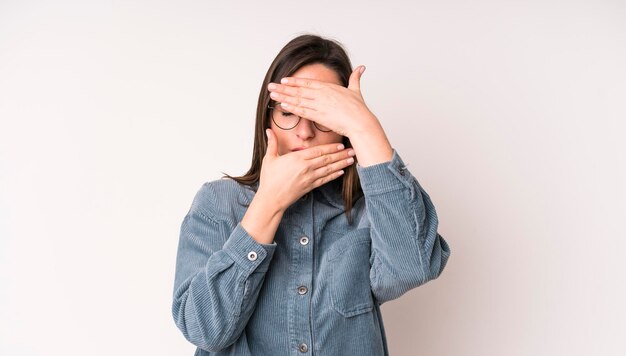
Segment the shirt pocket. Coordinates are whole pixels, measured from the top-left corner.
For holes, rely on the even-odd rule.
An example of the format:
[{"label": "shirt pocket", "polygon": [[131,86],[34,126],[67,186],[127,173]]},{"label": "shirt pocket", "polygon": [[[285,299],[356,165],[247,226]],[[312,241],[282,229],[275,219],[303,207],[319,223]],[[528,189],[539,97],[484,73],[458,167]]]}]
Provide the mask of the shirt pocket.
[{"label": "shirt pocket", "polygon": [[330,295],[332,308],[345,317],[350,317],[371,311],[374,305],[370,282],[370,269],[371,241],[369,228],[362,228],[347,233],[332,244],[328,252]]}]

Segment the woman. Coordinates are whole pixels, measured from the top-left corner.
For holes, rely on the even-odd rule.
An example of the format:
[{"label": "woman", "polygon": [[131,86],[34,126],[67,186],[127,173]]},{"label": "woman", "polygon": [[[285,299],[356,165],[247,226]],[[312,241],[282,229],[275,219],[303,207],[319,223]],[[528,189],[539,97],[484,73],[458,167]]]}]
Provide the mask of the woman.
[{"label": "woman", "polygon": [[364,103],[359,84],[364,67],[360,66],[353,71],[348,57],[339,43],[313,35],[302,35],[289,42],[280,52],[268,70],[259,96],[252,164],[246,175],[207,182],[200,189],[182,223],[177,259],[172,311],[176,324],[186,338],[198,347],[195,355],[388,355],[387,345],[379,306],[440,275],[450,255],[449,246],[437,232],[438,220],[433,203],[390,144],[378,120]]}]

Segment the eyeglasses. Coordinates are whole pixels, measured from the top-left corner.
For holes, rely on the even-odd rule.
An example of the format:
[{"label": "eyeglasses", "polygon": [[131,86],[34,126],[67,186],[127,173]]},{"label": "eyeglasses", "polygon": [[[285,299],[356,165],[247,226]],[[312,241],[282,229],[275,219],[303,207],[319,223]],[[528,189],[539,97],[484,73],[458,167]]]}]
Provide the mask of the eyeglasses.
[{"label": "eyeglasses", "polygon": [[[279,102],[274,105],[275,106],[269,105],[268,106],[269,109],[273,110],[272,115],[272,121],[280,128],[284,130],[288,130],[292,129],[297,126],[300,121],[300,117],[289,112],[283,110]],[[313,122],[315,127],[319,130],[323,132],[328,132],[332,131],[332,130],[316,122]]]}]

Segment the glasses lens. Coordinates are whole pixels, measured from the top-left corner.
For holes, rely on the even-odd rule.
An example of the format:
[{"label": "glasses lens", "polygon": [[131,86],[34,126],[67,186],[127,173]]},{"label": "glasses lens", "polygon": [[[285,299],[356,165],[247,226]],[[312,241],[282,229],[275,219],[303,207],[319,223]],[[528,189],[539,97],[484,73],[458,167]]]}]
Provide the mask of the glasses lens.
[{"label": "glasses lens", "polygon": [[314,124],[320,131],[327,132],[331,131],[331,129],[327,128],[327,127],[320,124],[316,122]]},{"label": "glasses lens", "polygon": [[283,110],[280,104],[276,103],[273,107],[273,118],[276,125],[283,129],[290,129],[294,127],[298,124],[299,117],[289,112]]}]

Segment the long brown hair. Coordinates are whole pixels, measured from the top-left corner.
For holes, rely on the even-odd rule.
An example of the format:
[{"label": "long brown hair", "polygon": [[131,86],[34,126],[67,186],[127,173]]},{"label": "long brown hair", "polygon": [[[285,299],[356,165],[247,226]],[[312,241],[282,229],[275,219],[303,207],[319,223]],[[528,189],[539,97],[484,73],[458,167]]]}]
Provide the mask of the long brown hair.
[{"label": "long brown hair", "polygon": [[[278,83],[281,78],[290,76],[302,67],[311,64],[322,64],[336,72],[343,86],[347,88],[350,75],[353,71],[349,57],[341,44],[335,40],[327,39],[311,34],[304,34],[293,39],[282,48],[270,66],[262,83],[258,101],[256,117],[254,144],[251,166],[246,174],[237,178],[224,173],[223,178],[227,177],[251,188],[259,181],[262,163],[267,147],[267,138],[264,130],[271,127],[269,104],[275,105],[275,101],[270,98],[267,86],[270,82]],[[345,168],[342,176],[336,179],[342,181],[342,196],[346,214],[349,224],[352,224],[351,210],[353,205],[363,194],[355,163]],[[345,147],[352,147],[348,138],[344,136],[342,141]]]}]

